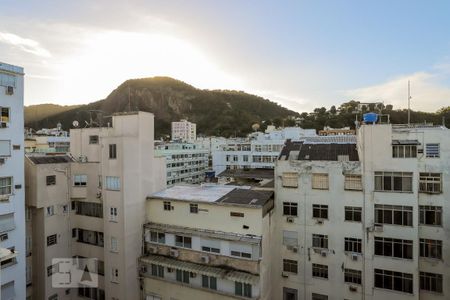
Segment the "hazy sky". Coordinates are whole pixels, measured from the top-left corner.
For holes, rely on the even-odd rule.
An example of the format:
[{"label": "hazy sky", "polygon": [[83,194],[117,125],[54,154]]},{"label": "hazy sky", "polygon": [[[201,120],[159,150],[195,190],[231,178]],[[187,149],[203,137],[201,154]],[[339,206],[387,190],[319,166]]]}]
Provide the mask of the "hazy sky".
[{"label": "hazy sky", "polygon": [[450,105],[450,1],[343,1],[339,0],[283,1],[240,0],[215,1],[171,0],[121,1],[102,0],[52,1],[44,0],[34,1],[0,0],[0,61],[24,66],[26,74],[25,104],[50,103],[67,104],[86,103],[105,98],[110,92],[126,79],[161,75],[174,77],[200,88],[242,90],[268,98],[296,111],[310,111],[313,107],[337,105],[352,99],[364,101],[383,101],[396,107],[405,107],[407,98],[407,81],[411,80],[412,109],[434,111],[441,107]]}]

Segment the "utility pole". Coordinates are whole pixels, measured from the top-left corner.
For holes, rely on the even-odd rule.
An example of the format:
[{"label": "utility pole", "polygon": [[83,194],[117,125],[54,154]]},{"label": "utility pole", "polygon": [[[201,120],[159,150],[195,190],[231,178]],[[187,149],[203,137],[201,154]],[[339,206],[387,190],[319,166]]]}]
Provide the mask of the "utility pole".
[{"label": "utility pole", "polygon": [[411,100],[410,91],[410,82],[408,79],[408,127],[410,124],[410,98]]}]

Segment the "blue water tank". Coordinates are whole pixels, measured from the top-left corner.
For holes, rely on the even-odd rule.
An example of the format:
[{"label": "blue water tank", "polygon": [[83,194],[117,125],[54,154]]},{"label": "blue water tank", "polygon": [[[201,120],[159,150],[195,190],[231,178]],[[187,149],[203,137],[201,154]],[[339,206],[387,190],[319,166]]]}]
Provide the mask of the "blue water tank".
[{"label": "blue water tank", "polygon": [[378,115],[376,113],[370,112],[371,113],[367,113],[363,115],[363,121],[366,123],[376,123],[378,119]]}]

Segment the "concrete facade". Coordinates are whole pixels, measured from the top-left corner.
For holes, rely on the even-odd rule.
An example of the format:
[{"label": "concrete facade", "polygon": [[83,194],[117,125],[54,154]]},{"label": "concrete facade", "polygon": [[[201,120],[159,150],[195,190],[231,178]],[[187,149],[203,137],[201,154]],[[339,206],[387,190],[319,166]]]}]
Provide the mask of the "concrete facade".
[{"label": "concrete facade", "polygon": [[171,141],[191,142],[195,142],[196,138],[196,124],[190,122],[186,120],[181,120],[178,122],[172,122],[171,125]]},{"label": "concrete facade", "polygon": [[1,110],[0,123],[0,238],[0,247],[9,249],[16,254],[6,262],[2,262],[0,278],[1,292],[1,299],[26,299],[25,272],[26,268],[25,245],[25,223],[24,156],[24,143],[23,139],[24,125],[23,113],[24,97],[24,72],[23,68],[10,65],[0,62],[0,106]]}]

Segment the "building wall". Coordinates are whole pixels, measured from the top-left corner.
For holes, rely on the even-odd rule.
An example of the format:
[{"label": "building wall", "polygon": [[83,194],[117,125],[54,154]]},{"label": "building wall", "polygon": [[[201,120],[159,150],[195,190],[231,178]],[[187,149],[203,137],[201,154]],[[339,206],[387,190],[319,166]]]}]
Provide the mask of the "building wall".
[{"label": "building wall", "polygon": [[4,74],[15,77],[14,95],[6,95],[6,85],[0,85],[0,106],[5,107],[10,109],[10,118],[7,128],[0,128],[0,141],[10,141],[10,155],[5,157],[5,162],[0,165],[0,177],[12,177],[12,193],[7,201],[0,202],[0,215],[14,213],[14,218],[15,228],[8,232],[8,240],[1,242],[1,247],[6,248],[14,247],[17,252],[17,264],[1,269],[1,285],[14,281],[14,287],[16,299],[25,299],[26,295],[25,272],[26,265],[25,250],[25,203],[24,199],[25,193],[24,170],[24,140],[23,136],[24,128],[23,110],[24,88],[24,76],[22,68],[0,63],[0,76],[6,76]]}]

